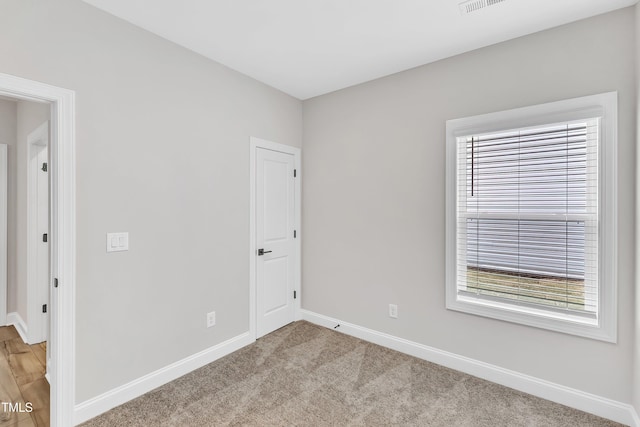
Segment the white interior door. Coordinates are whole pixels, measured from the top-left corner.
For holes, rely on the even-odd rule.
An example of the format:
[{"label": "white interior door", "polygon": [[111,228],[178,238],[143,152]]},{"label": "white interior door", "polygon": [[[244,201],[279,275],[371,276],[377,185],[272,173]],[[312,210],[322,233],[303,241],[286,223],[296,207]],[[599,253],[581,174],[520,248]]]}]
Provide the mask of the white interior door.
[{"label": "white interior door", "polygon": [[27,298],[28,310],[26,319],[28,332],[29,344],[39,343],[48,340],[49,333],[50,289],[50,239],[49,224],[50,218],[48,149],[49,137],[49,123],[45,122],[27,136],[27,141],[29,149],[27,209],[28,213],[27,248],[28,255],[27,264]]},{"label": "white interior door", "polygon": [[[49,316],[51,306],[50,301],[50,240],[51,236],[50,229],[50,198],[49,175],[48,171],[49,159],[48,146],[46,146],[38,153],[38,162],[40,166],[38,177],[38,183],[37,218],[39,234],[44,237],[46,235],[46,239],[43,238],[41,243],[38,247],[37,262],[37,279],[39,306],[42,307],[41,318],[41,341],[49,341],[49,333],[50,329]],[[49,379],[50,351],[50,346],[48,345],[46,351],[46,378]]]},{"label": "white interior door", "polygon": [[294,155],[262,148],[257,148],[256,157],[256,238],[257,325],[257,338],[262,336],[294,321],[294,285],[296,270],[296,256],[294,235],[295,229]]},{"label": "white interior door", "polygon": [[[38,303],[42,308],[42,341],[48,340],[49,322],[49,302],[50,294],[49,286],[50,280],[50,247],[49,240],[50,236],[49,227],[49,201],[48,156],[48,147],[44,147],[38,154],[38,163],[40,166],[38,176],[38,184],[37,216],[39,235],[42,235],[42,241],[38,248],[38,260],[37,262],[38,274],[37,278],[39,299]],[[44,306],[48,307],[45,312]]]}]

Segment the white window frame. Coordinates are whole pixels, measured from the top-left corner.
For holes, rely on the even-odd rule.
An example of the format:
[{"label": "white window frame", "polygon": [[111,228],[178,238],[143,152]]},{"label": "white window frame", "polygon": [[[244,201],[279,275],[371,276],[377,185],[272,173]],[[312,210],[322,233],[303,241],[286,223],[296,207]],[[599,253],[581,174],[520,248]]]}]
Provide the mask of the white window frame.
[{"label": "white window frame", "polygon": [[[617,91],[600,94],[446,121],[446,305],[448,309],[594,339],[615,343],[617,339],[617,179]],[[513,304],[465,297],[458,292],[457,262],[457,138],[470,135],[586,119],[600,117],[598,156],[598,202],[599,210],[598,251],[598,309],[595,319],[582,319],[542,308],[531,308]]]}]

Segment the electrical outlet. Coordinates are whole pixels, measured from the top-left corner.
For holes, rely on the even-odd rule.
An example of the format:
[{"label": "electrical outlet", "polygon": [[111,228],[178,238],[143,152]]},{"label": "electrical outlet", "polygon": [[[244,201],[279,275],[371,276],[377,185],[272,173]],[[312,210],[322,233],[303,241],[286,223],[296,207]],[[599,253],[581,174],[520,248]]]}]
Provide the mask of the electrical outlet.
[{"label": "electrical outlet", "polygon": [[216,325],[216,314],[214,310],[213,312],[211,312],[207,313],[207,326],[208,328]]},{"label": "electrical outlet", "polygon": [[389,304],[389,317],[394,318],[398,318],[398,306],[395,304]]}]

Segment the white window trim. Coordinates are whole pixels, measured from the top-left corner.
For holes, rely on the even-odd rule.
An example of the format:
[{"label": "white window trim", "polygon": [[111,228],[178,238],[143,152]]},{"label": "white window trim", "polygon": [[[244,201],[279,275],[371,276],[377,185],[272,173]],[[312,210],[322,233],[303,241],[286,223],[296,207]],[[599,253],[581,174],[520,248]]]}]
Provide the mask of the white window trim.
[{"label": "white window trim", "polygon": [[[617,91],[601,94],[452,120],[446,121],[446,305],[448,309],[599,340],[615,343],[617,339],[617,156]],[[599,169],[599,242],[599,274],[598,315],[595,324],[591,321],[568,320],[549,311],[519,307],[515,305],[480,301],[459,296],[457,286],[457,229],[457,138],[462,136],[583,119],[600,116]]]}]

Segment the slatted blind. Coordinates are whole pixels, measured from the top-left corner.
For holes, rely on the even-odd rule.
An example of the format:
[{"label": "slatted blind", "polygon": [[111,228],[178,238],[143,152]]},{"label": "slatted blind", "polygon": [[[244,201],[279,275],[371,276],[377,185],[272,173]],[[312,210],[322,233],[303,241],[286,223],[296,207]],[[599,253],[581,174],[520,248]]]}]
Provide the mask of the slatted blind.
[{"label": "slatted blind", "polygon": [[457,272],[458,294],[486,300],[589,315],[597,315],[598,299],[598,118],[590,120],[458,137],[457,192]]}]

